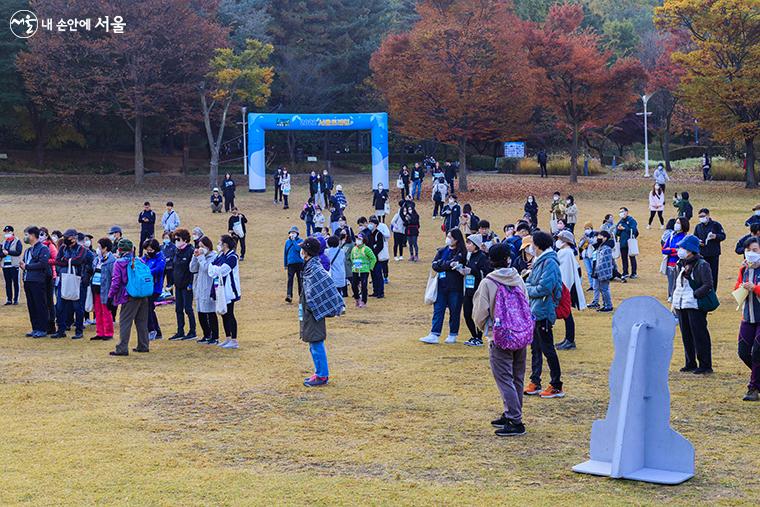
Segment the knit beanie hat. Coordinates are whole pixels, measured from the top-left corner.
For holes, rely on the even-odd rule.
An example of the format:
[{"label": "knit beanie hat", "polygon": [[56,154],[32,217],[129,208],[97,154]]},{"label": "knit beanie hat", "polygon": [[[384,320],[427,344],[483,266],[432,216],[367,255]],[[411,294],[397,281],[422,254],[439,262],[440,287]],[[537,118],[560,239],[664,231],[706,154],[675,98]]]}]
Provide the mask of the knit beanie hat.
[{"label": "knit beanie hat", "polygon": [[118,251],[121,252],[130,252],[132,251],[134,247],[132,241],[128,240],[130,239],[123,238],[118,242]]},{"label": "knit beanie hat", "polygon": [[467,241],[469,241],[474,244],[479,248],[481,248],[483,243],[482,236],[479,234],[472,234],[468,236],[467,237]]},{"label": "knit beanie hat", "polygon": [[693,235],[687,235],[679,242],[677,246],[685,249],[691,252],[695,253],[699,253],[700,251],[699,239]]}]

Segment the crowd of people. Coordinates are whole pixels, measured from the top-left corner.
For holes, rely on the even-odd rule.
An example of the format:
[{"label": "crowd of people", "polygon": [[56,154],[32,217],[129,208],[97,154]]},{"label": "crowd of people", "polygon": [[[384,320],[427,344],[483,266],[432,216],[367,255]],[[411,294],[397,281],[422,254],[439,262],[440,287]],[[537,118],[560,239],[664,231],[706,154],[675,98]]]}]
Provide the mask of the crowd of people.
[{"label": "crowd of people", "polygon": [[[434,254],[424,300],[432,306],[432,327],[422,343],[440,344],[448,310],[447,345],[458,341],[462,316],[470,336],[464,343],[478,348],[488,340],[491,367],[504,403],[504,414],[492,423],[501,437],[525,433],[521,415],[523,395],[557,399],[565,396],[559,352],[577,348],[574,312],[592,309],[604,314],[614,311],[611,282],[625,283],[638,279],[639,225],[626,207],[619,207],[617,219],[607,213],[596,228],[589,220],[576,232],[580,212],[574,196],[555,192],[546,208],[548,231],[539,228],[540,207],[535,195],[526,196],[522,217],[502,227],[503,237],[491,230],[491,221],[480,218],[469,202],[461,206],[453,189],[456,170],[436,162],[428,168],[402,166],[398,180],[399,198],[397,211],[391,215],[391,192],[380,184],[372,191],[372,215],[358,217],[353,228],[347,220],[349,200],[327,171],[309,175],[309,196],[301,212],[306,234],[293,224],[283,245],[283,266],[287,275],[285,302],[291,304],[297,289],[301,338],[309,344],[315,371],[303,384],[312,387],[329,383],[325,318],[344,314],[350,286],[356,309],[366,308],[369,298],[383,299],[390,280],[391,240],[394,262],[403,261],[407,249],[409,262],[419,262],[420,188],[428,169],[434,174],[430,192],[433,221],[440,219],[445,245]],[[112,226],[100,240],[71,228],[63,232],[30,225],[19,239],[11,225],[5,227],[2,249],[7,305],[19,304],[19,280],[23,280],[32,328],[28,336],[62,338],[73,328],[73,339],[82,339],[85,325],[95,324],[96,334],[91,340],[112,340],[118,310],[120,341],[111,355],[127,355],[131,328],[134,324],[138,338],[134,352],[147,352],[151,341],[164,337],[155,311],[156,305],[175,303],[176,331],[168,340],[194,340],[228,349],[239,348],[234,308],[241,298],[239,266],[245,255],[246,218],[234,204],[235,182],[226,174],[221,193],[216,187],[211,194],[211,212],[230,212],[227,231],[215,245],[199,227],[184,229],[171,201],[161,217],[161,244],[155,234],[157,216],[147,201],[138,217],[141,232],[138,246],[124,236],[120,226]],[[662,229],[660,271],[667,279],[667,297],[681,330],[684,352],[683,373],[712,374],[711,343],[707,315],[718,307],[719,258],[726,233],[707,208],[701,208],[692,233],[694,209],[685,190],[673,196],[674,217],[665,222],[664,190],[670,178],[659,166],[648,199],[650,213],[647,230],[657,216]],[[750,230],[736,244],[735,252],[744,256],[733,294],[744,303],[737,353],[752,372],[745,401],[760,400],[760,203],[745,224]],[[275,203],[287,209],[292,180],[284,166],[275,173]],[[532,352],[528,385],[524,385],[528,344]],[[563,338],[555,343],[556,321],[564,321]],[[544,358],[549,370],[549,384],[542,384]],[[198,338],[196,322],[200,323],[203,335]],[[220,339],[220,316],[225,339]],[[594,294],[589,303],[585,292]]]}]

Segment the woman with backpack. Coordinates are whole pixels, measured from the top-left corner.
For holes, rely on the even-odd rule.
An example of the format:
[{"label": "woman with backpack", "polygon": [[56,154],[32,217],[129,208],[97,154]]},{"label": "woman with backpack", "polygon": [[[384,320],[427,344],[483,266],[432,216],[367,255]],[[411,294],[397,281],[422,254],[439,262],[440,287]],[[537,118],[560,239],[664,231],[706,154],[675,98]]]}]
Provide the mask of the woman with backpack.
[{"label": "woman with backpack", "polygon": [[448,185],[443,177],[434,180],[432,188],[432,199],[434,203],[434,207],[432,216],[434,220],[443,210],[444,204],[448,195],[449,189]]},{"label": "woman with backpack", "polygon": [[148,324],[149,340],[162,339],[162,333],[155,309],[155,303],[160,297],[162,293],[163,281],[166,260],[162,252],[158,242],[155,238],[151,238],[144,241],[143,248],[145,255],[142,259],[145,264],[149,267],[154,283],[153,293],[149,298],[149,319]]},{"label": "woman with backpack", "polygon": [[507,243],[497,243],[488,250],[488,257],[494,270],[486,276],[475,293],[473,304],[473,316],[476,326],[489,337],[489,353],[491,370],[503,401],[504,410],[501,417],[491,422],[492,426],[497,427],[496,436],[512,436],[525,434],[525,429],[522,419],[523,393],[527,354],[527,345],[532,341],[534,324],[524,282],[517,270],[511,267],[511,249]]},{"label": "woman with backpack", "polygon": [[471,338],[464,343],[468,346],[483,346],[482,336],[483,338],[482,330],[477,327],[473,318],[473,298],[481,282],[487,274],[492,271],[492,267],[487,255],[482,249],[483,244],[482,235],[476,233],[467,237],[466,248],[468,253],[466,266],[461,269],[465,277],[464,282],[465,289],[463,306],[463,310],[465,322],[471,334]]},{"label": "woman with backpack", "polygon": [[444,343],[449,344],[456,343],[460,322],[464,291],[464,277],[462,270],[467,261],[467,253],[464,238],[459,228],[449,231],[446,240],[446,246],[438,250],[432,264],[432,269],[435,274],[437,288],[430,334],[420,339],[421,342],[429,344],[438,344],[442,330],[445,313],[448,307],[449,313],[449,334]]},{"label": "woman with backpack", "polygon": [[347,297],[347,286],[345,264],[345,252],[341,247],[339,238],[336,236],[331,236],[327,238],[327,248],[324,253],[330,262],[330,266],[329,273],[334,282],[336,287],[343,297]]},{"label": "woman with backpack", "polygon": [[[134,246],[130,240],[124,238],[119,241],[117,252],[118,259],[114,264],[111,284],[109,288],[108,299],[112,301],[114,306],[120,306],[119,317],[119,324],[120,340],[115,349],[108,354],[112,356],[126,356],[130,353],[128,348],[133,322],[136,328],[138,340],[137,347],[132,351],[143,353],[149,352],[148,322],[149,316],[149,297],[133,297],[127,289],[130,284],[129,271],[133,269],[139,264],[144,266],[141,260],[135,259]],[[154,287],[151,278],[150,291]]]},{"label": "woman with backpack", "polygon": [[685,365],[679,371],[700,374],[712,373],[711,348],[711,340],[707,324],[707,310],[700,308],[700,300],[714,294],[712,272],[709,265],[700,255],[700,241],[695,235],[688,235],[677,245],[678,267],[678,273],[672,298],[672,309],[675,310],[682,336],[685,356]]},{"label": "woman with backpack", "polygon": [[[582,288],[582,279],[580,275],[580,268],[574,253],[575,242],[573,234],[569,230],[559,231],[555,244],[562,282],[569,290],[571,298],[572,306],[581,311],[586,308],[586,304],[584,292]],[[564,319],[565,323],[565,339],[560,343],[556,345],[556,350],[571,350],[576,348],[575,341],[575,324],[571,309],[570,314]]]}]

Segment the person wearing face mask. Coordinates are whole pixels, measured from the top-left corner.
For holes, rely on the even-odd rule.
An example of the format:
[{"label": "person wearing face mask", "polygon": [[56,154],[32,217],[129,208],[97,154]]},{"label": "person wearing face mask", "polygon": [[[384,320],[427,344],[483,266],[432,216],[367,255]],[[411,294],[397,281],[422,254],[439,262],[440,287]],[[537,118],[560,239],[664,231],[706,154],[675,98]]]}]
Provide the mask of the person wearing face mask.
[{"label": "person wearing face mask", "polygon": [[161,223],[163,228],[164,232],[168,232],[172,233],[179,228],[180,224],[180,220],[179,216],[174,209],[174,204],[171,200],[166,203],[166,210],[163,214]]},{"label": "person wearing face mask", "polygon": [[[80,232],[77,236],[78,244],[84,247],[86,251],[80,288],[80,298],[85,306],[88,297],[88,289],[91,290],[90,286],[94,270],[93,265],[94,265],[95,255],[92,245],[92,236]],[[83,322],[85,326],[95,324],[95,319],[91,320],[89,311],[83,306]],[[71,321],[70,319],[69,326]]]},{"label": "person wearing face mask", "polygon": [[558,219],[564,221],[566,217],[565,211],[566,207],[565,202],[562,201],[559,192],[554,192],[550,209],[550,215],[551,219],[550,228],[551,232],[554,236],[558,231],[557,224]]},{"label": "person wearing face mask", "polygon": [[348,288],[352,286],[353,282],[352,264],[350,256],[352,250],[354,246],[354,242],[345,231],[339,231],[338,235],[339,239],[339,248],[343,251],[344,267],[344,273],[346,280],[346,284],[341,292],[344,297],[348,297]]},{"label": "person wearing face mask", "polygon": [[[562,282],[569,290],[571,297],[571,305],[578,310],[584,310],[586,306],[585,294],[582,288],[582,279],[580,275],[580,269],[574,252],[575,246],[575,240],[573,234],[568,230],[560,232],[557,236],[557,240],[555,244]],[[554,347],[558,350],[571,350],[576,348],[575,339],[575,322],[572,312],[564,319],[565,323],[565,339]]]},{"label": "person wearing face mask", "polygon": [[664,229],[664,222],[663,215],[665,199],[665,194],[659,184],[655,183],[648,195],[650,215],[648,222],[647,229],[651,229],[651,225],[653,221],[655,213],[658,217],[661,225],[660,229]]},{"label": "person wearing face mask", "polygon": [[568,195],[565,202],[566,205],[565,212],[566,217],[565,220],[566,227],[569,231],[574,233],[574,229],[578,219],[578,210],[577,206],[574,201],[574,197],[572,195]]},{"label": "person wearing face mask", "polygon": [[293,293],[293,281],[296,277],[299,296],[302,290],[302,277],[303,262],[300,252],[303,240],[299,237],[299,229],[295,226],[290,228],[287,239],[284,246],[283,255],[284,268],[287,273],[286,302],[291,304]]},{"label": "person wearing face mask", "polygon": [[90,340],[101,340],[105,341],[113,339],[114,331],[114,322],[110,307],[108,305],[108,298],[113,272],[113,267],[116,259],[112,253],[113,245],[110,239],[106,237],[98,240],[96,250],[96,254],[93,260],[93,273],[91,283],[91,289],[93,293],[93,312],[95,317],[96,333]]},{"label": "person wearing face mask", "polygon": [[282,201],[281,187],[282,167],[279,165],[273,177],[274,197],[273,203],[277,204]]},{"label": "person wearing face mask", "polygon": [[672,298],[678,272],[678,257],[677,252],[679,244],[686,236],[689,232],[690,228],[689,220],[684,217],[676,218],[673,225],[673,232],[666,240],[661,250],[663,255],[667,256],[666,263],[666,274],[668,282],[668,302],[672,302]]},{"label": "person wearing face mask", "polygon": [[329,261],[329,268],[328,272],[333,280],[336,287],[343,297],[347,297],[346,264],[345,252],[341,246],[339,237],[335,236],[331,236],[327,238],[327,248],[324,253]]},{"label": "person wearing face mask", "polygon": [[419,162],[415,162],[414,166],[411,172],[411,178],[412,186],[411,195],[414,200],[419,200],[421,195],[422,182],[423,182],[425,174],[425,170]]},{"label": "person wearing face mask", "polygon": [[[612,301],[610,291],[610,281],[613,277],[614,265],[614,260],[612,254],[612,247],[614,243],[607,231],[600,231],[598,235],[593,239],[595,242],[591,275],[594,281],[594,297],[592,303],[587,308],[596,308],[598,312],[613,312]],[[600,296],[602,301],[602,307],[599,306]]]},{"label": "person wearing face mask", "polygon": [[589,221],[584,224],[584,230],[583,235],[579,241],[578,244],[579,255],[585,267],[589,283],[589,287],[588,291],[594,291],[594,278],[592,277],[593,261],[596,243],[596,239],[597,233],[593,229],[593,224]]},{"label": "person wearing face mask", "polygon": [[342,185],[338,185],[335,187],[336,191],[331,200],[334,204],[336,208],[340,210],[342,216],[347,208],[348,202],[347,198],[344,193]]},{"label": "person wearing face mask", "polygon": [[663,163],[659,163],[657,167],[654,172],[653,177],[655,184],[659,186],[660,190],[664,193],[666,188],[666,184],[670,179]]},{"label": "person wearing face mask", "polygon": [[743,304],[742,320],[739,329],[738,346],[738,355],[751,372],[747,393],[744,397],[743,401],[760,401],[760,238],[750,238],[745,244],[745,260],[740,269],[737,281],[735,285],[735,290],[742,288],[748,293]]},{"label": "person wearing face mask", "polygon": [[166,264],[166,259],[157,240],[153,238],[147,240],[143,246],[146,255],[140,259],[149,267],[153,280],[153,292],[149,299],[148,337],[150,341],[155,340],[162,339],[162,332],[157,317],[155,309],[155,304],[160,298],[162,294],[164,273]]},{"label": "person wearing face mask", "polygon": [[752,208],[753,214],[746,220],[744,224],[746,227],[750,227],[754,224],[760,224],[760,202]]},{"label": "person wearing face mask", "polygon": [[317,187],[317,176],[316,171],[311,170],[309,177],[309,187],[310,197],[314,197],[316,193]]},{"label": "person wearing face mask", "polygon": [[418,213],[416,210],[416,205],[414,201],[409,201],[406,208],[406,212],[402,217],[405,229],[404,233],[407,239],[409,250],[409,262],[415,262],[419,261],[419,249],[418,242],[420,227],[420,218]]},{"label": "person wearing face mask", "polygon": [[458,178],[458,172],[457,167],[451,161],[447,160],[444,165],[444,172],[445,178],[449,186],[453,192],[454,186],[454,180]]},{"label": "person wearing face mask", "polygon": [[679,371],[697,374],[712,373],[711,340],[707,324],[707,312],[699,308],[698,300],[705,297],[714,290],[712,276],[709,265],[699,254],[700,249],[699,240],[695,235],[688,235],[677,245],[678,267],[679,272],[677,276],[672,299],[672,308],[676,314],[681,332],[685,356],[685,365]]},{"label": "person wearing face mask", "polygon": [[205,236],[203,231],[200,227],[196,227],[192,229],[191,239],[193,243],[193,248],[198,248],[201,239]]},{"label": "person wearing face mask", "polygon": [[338,227],[336,230],[335,235],[340,237],[344,232],[348,237],[351,243],[355,240],[355,234],[352,228],[348,225],[346,217],[344,215],[340,215],[338,222]]},{"label": "person wearing face mask", "polygon": [[534,195],[528,195],[526,201],[524,205],[524,212],[530,216],[532,225],[535,227],[538,227],[538,214],[539,208]]},{"label": "person wearing face mask", "polygon": [[210,196],[210,205],[212,213],[223,213],[223,206],[224,202],[223,197],[220,193],[219,189],[215,187],[212,191],[212,193]]},{"label": "person wearing face mask", "polygon": [[305,264],[304,273],[304,291],[301,295],[299,305],[300,339],[309,344],[315,370],[315,374],[304,380],[304,386],[309,387],[317,387],[328,383],[329,373],[324,343],[326,339],[326,318],[342,315],[345,305],[331,278],[322,267],[318,257],[321,247],[315,238],[308,238],[304,243],[301,252]]},{"label": "person wearing face mask", "polygon": [[407,239],[405,233],[405,225],[403,219],[403,215],[407,213],[406,202],[405,200],[399,201],[399,207],[397,212],[393,217],[391,221],[391,230],[393,235],[394,245],[393,244],[394,261],[398,262],[403,260],[404,247],[407,243]]},{"label": "person wearing face mask", "polygon": [[26,295],[28,311],[32,327],[31,331],[26,336],[34,338],[41,338],[48,335],[48,313],[46,291],[47,278],[50,271],[48,260],[50,255],[49,251],[39,239],[40,233],[38,227],[30,226],[25,231],[25,235],[28,239],[30,247],[25,251],[23,260],[19,262],[19,266],[23,273],[24,290]]},{"label": "person wearing face mask", "polygon": [[280,182],[281,196],[284,202],[283,209],[285,210],[289,209],[288,199],[291,191],[291,177],[287,169],[288,168],[283,167],[282,174],[280,178]]},{"label": "person wearing face mask", "polygon": [[380,299],[384,298],[384,268],[383,263],[387,263],[389,257],[387,251],[385,234],[378,229],[379,219],[373,215],[369,220],[367,227],[367,233],[365,237],[366,244],[373,252],[376,258],[376,262],[371,272],[371,276],[373,288],[373,293],[369,296]]},{"label": "person wearing face mask", "polygon": [[627,280],[629,271],[629,259],[631,268],[630,274],[630,278],[634,279],[638,278],[637,273],[637,266],[636,255],[629,255],[629,243],[633,244],[633,240],[637,239],[639,234],[636,220],[629,215],[629,210],[625,207],[621,207],[619,213],[620,218],[617,224],[615,233],[616,239],[620,244],[620,252],[623,269],[622,278]]},{"label": "person wearing face mask", "polygon": [[699,223],[695,226],[694,234],[700,241],[700,255],[710,266],[713,277],[713,288],[717,290],[719,274],[719,260],[721,253],[721,244],[726,238],[725,232],[721,224],[711,218],[709,209],[703,207],[699,212]]},{"label": "person wearing face mask", "polygon": [[244,261],[246,253],[246,243],[247,229],[246,225],[248,222],[247,217],[242,213],[241,213],[237,207],[232,207],[232,213],[228,221],[228,234],[234,237],[238,241],[240,252],[240,261]]},{"label": "person wearing face mask", "polygon": [[113,305],[120,307],[119,322],[120,339],[114,350],[108,353],[112,356],[128,356],[132,328],[134,324],[137,335],[137,348],[132,348],[133,352],[144,353],[149,353],[149,335],[148,331],[149,313],[149,297],[135,297],[130,295],[127,288],[130,266],[143,262],[135,257],[135,251],[133,243],[127,239],[120,239],[117,253],[118,259],[114,264],[112,278],[108,296]]},{"label": "person wearing face mask", "polygon": [[140,235],[140,250],[139,255],[142,256],[144,242],[149,239],[154,237],[155,231],[156,214],[151,208],[151,203],[145,200],[143,211],[141,211],[138,217],[138,222],[141,228]]},{"label": "person wearing face mask", "polygon": [[18,299],[20,290],[19,283],[19,263],[21,259],[22,249],[21,241],[14,236],[14,229],[10,224],[3,228],[4,238],[0,252],[2,255],[2,269],[4,277],[6,293],[6,301],[5,305],[18,305]]},{"label": "person wearing face mask", "polygon": [[460,229],[453,229],[446,236],[446,246],[438,250],[432,264],[432,269],[437,279],[437,296],[433,308],[433,316],[430,334],[418,340],[428,344],[438,344],[442,331],[446,309],[449,309],[449,333],[444,342],[448,344],[456,343],[459,330],[464,292],[464,280],[463,269],[467,263],[467,251],[464,238]]},{"label": "person wearing face mask", "polygon": [[46,273],[45,282],[46,306],[48,313],[48,321],[47,334],[53,334],[57,331],[55,322],[56,314],[54,300],[54,296],[57,277],[56,260],[58,252],[58,248],[56,243],[52,238],[46,227],[40,227],[39,239],[42,244],[47,247],[50,254],[48,261],[50,268]]},{"label": "person wearing face mask", "polygon": [[314,217],[316,210],[314,203],[313,197],[310,197],[304,205],[300,215],[300,219],[304,221],[306,232],[307,237],[312,235],[314,232]]},{"label": "person wearing face mask", "polygon": [[760,237],[760,221],[751,225],[749,233],[740,238],[736,245],[735,250],[736,253],[743,256],[745,248],[744,248],[746,241],[752,237]]},{"label": "person wearing face mask", "polygon": [[222,191],[224,198],[224,204],[225,212],[229,212],[235,206],[234,201],[235,200],[236,184],[232,178],[230,173],[226,173],[222,182]]},{"label": "person wearing face mask", "polygon": [[221,316],[226,339],[217,346],[226,349],[238,349],[238,326],[234,311],[235,304],[241,299],[241,288],[239,270],[239,258],[235,250],[237,241],[230,235],[222,235],[217,247],[218,255],[208,270],[210,277],[218,279],[216,283],[224,287],[224,294],[226,306],[226,312]]},{"label": "person wearing face mask", "polygon": [[[83,276],[83,266],[88,252],[84,247],[78,244],[77,237],[77,231],[73,229],[67,229],[63,234],[62,244],[56,259],[56,264],[59,274],[67,274],[69,270],[78,276]],[[70,316],[74,315],[75,333],[72,339],[81,339],[83,335],[83,307],[84,303],[81,299],[75,300],[66,300],[61,297],[61,289],[60,284],[57,289],[57,305],[56,310],[57,332],[50,337],[55,338],[65,338]]]},{"label": "person wearing face mask", "polygon": [[204,236],[195,250],[190,265],[190,270],[195,274],[193,286],[194,297],[198,314],[198,320],[204,335],[197,342],[203,344],[213,345],[219,343],[219,326],[216,311],[215,301],[210,297],[213,289],[213,278],[209,275],[208,270],[217,256],[210,238]]},{"label": "person wearing face mask", "polygon": [[114,246],[113,247],[112,253],[117,253],[118,243],[123,236],[121,227],[117,225],[112,225],[108,232],[108,237],[111,241]]},{"label": "person wearing face mask", "polygon": [[674,194],[673,205],[678,211],[678,215],[679,217],[683,216],[690,220],[692,219],[693,213],[693,207],[689,200],[690,197],[688,192],[685,191],[679,196],[678,192]]},{"label": "person wearing face mask", "polygon": [[537,161],[539,165],[540,171],[540,178],[548,177],[547,169],[548,157],[546,150],[542,148],[537,154]]},{"label": "person wearing face mask", "polygon": [[376,190],[373,191],[373,197],[372,202],[375,214],[384,224],[389,201],[389,197],[388,190],[384,188],[382,183],[378,183]]},{"label": "person wearing face mask", "polygon": [[471,334],[471,338],[463,343],[468,346],[483,346],[483,331],[477,327],[474,318],[473,320],[474,297],[482,281],[493,269],[487,254],[482,250],[482,237],[479,233],[468,236],[466,241],[467,259],[466,265],[460,269],[460,273],[464,275],[464,285],[465,289],[463,301],[463,313],[466,325]]},{"label": "person wearing face mask", "polygon": [[349,254],[352,276],[351,281],[353,297],[355,300],[357,309],[366,307],[368,295],[368,282],[369,274],[375,270],[377,259],[372,249],[368,246],[364,244],[365,240],[364,234],[359,233],[355,238],[355,243]]},{"label": "person wearing face mask", "polygon": [[163,233],[162,240],[160,247],[165,260],[164,274],[165,280],[165,290],[163,290],[159,299],[161,301],[169,300],[172,296],[172,291],[174,283],[174,257],[176,253],[176,246],[174,243],[173,233]]},{"label": "person wearing face mask", "polygon": [[441,211],[443,211],[444,203],[447,199],[450,189],[448,185],[443,178],[438,178],[433,180],[432,191],[431,197],[434,204],[433,212],[432,216],[434,221]]},{"label": "person wearing face mask", "polygon": [[331,200],[331,194],[334,188],[334,184],[333,177],[329,173],[327,169],[323,170],[322,178],[324,186],[324,203],[329,204]]},{"label": "person wearing face mask", "polygon": [[317,205],[321,207],[325,207],[324,195],[325,190],[323,176],[321,173],[316,173],[315,178],[312,183],[314,192],[312,197],[313,197],[315,205]]},{"label": "person wearing face mask", "polygon": [[[190,269],[190,264],[194,251],[190,244],[190,233],[185,229],[177,229],[174,233],[176,249],[173,260],[175,296],[175,308],[177,323],[177,332],[168,340],[191,340],[196,338],[196,322],[193,310],[193,293],[192,289],[193,275]],[[185,335],[185,314],[187,318],[189,326],[189,332]]]},{"label": "person wearing face mask", "polygon": [[448,203],[443,208],[441,212],[444,222],[443,226],[445,234],[452,230],[459,228],[460,224],[461,212],[462,214],[461,208],[457,201],[457,195],[451,194],[448,199]]}]

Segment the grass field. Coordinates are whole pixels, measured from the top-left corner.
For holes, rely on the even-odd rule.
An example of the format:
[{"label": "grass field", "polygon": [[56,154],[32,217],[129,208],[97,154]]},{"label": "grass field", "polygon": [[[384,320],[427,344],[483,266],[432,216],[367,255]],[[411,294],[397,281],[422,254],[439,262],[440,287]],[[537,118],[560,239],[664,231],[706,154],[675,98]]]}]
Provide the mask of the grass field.
[{"label": "grass field", "polygon": [[[587,459],[591,421],[605,415],[608,396],[607,373],[612,356],[610,315],[587,311],[576,315],[578,350],[560,353],[567,398],[560,400],[525,399],[524,414],[528,434],[518,439],[496,439],[488,422],[502,411],[484,350],[455,345],[424,346],[416,340],[429,332],[431,308],[421,302],[433,249],[443,243],[439,222],[430,222],[428,199],[422,204],[421,264],[391,263],[391,282],[384,301],[371,300],[364,311],[349,307],[346,317],[329,321],[327,349],[331,370],[330,385],[309,391],[301,384],[312,368],[307,346],[298,339],[297,307],[285,304],[282,245],[290,225],[296,224],[305,193],[302,179],[296,181],[290,212],[274,206],[267,195],[240,193],[238,203],[249,219],[249,253],[241,269],[244,296],[238,310],[241,350],[226,351],[189,342],[153,342],[150,354],[108,357],[114,343],[23,338],[30,326],[24,306],[0,308],[0,425],[6,434],[0,441],[0,505],[503,505],[760,504],[758,429],[760,405],[741,402],[749,372],[735,355],[739,315],[729,298],[740,260],[732,248],[759,196],[734,184],[668,183],[668,193],[689,189],[695,209],[708,205],[729,234],[721,264],[720,309],[709,317],[716,374],[704,378],[678,372],[683,359],[678,333],[671,368],[672,425],[696,447],[696,478],[680,486],[666,487],[573,474],[570,467]],[[116,222],[134,239],[137,215],[145,198],[158,205],[172,198],[185,226],[199,225],[213,238],[226,231],[226,217],[209,213],[203,179],[150,178],[146,189],[134,189],[130,178],[0,177],[0,220],[21,229],[30,223],[61,229],[72,226],[100,237]],[[604,215],[627,205],[641,227],[640,280],[612,285],[614,303],[635,295],[666,296],[666,279],[658,274],[660,229],[645,230],[648,181],[595,179],[570,188],[565,177],[471,176],[474,191],[459,200],[472,203],[478,215],[500,226],[521,216],[525,193],[535,193],[541,202],[540,220],[547,224],[549,195],[555,190],[575,194],[582,223],[591,219],[597,227]],[[369,211],[368,176],[338,178],[348,192],[351,222]],[[174,326],[173,306],[158,313],[166,336]],[[561,341],[563,325],[554,334]]]}]

